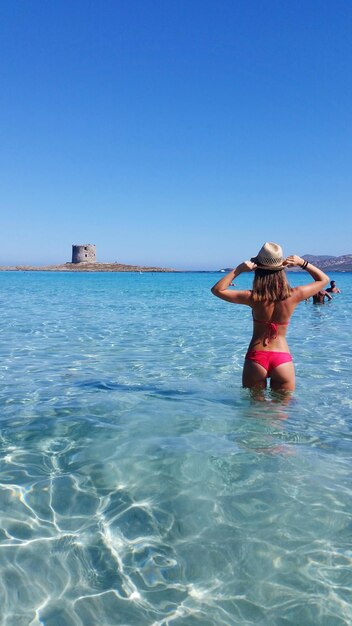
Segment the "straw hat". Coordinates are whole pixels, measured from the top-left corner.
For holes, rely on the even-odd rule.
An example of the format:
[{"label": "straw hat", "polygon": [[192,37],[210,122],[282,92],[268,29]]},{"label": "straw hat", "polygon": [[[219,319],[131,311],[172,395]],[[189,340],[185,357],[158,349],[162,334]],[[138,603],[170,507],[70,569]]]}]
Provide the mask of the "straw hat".
[{"label": "straw hat", "polygon": [[260,269],[275,270],[273,271],[284,269],[283,260],[284,262],[283,252],[281,246],[275,243],[271,242],[266,242],[262,247],[256,257],[252,257],[250,260],[256,264],[259,270]]}]

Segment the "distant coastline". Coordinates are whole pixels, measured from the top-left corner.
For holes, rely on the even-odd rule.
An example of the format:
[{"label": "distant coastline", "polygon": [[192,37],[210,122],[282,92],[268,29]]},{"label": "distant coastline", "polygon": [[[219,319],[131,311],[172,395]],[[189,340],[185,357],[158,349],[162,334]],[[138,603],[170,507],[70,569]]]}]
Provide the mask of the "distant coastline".
[{"label": "distant coastline", "polygon": [[[304,259],[323,270],[329,272],[352,272],[352,254],[338,256],[320,255],[305,254],[301,256]],[[296,267],[286,269],[290,272],[300,271],[300,269]],[[218,270],[221,272],[226,272],[231,271],[232,268],[229,267]]]},{"label": "distant coastline", "polygon": [[[187,273],[195,271],[197,273],[222,273],[231,271],[232,267],[226,267],[221,269],[205,270],[178,270],[171,268],[166,268],[150,266],[133,265],[118,263],[82,262],[78,263],[66,262],[68,263],[41,266],[33,265],[19,265],[0,266],[0,271],[31,271],[54,272],[124,272],[145,273],[149,272],[162,273]],[[352,272],[352,255],[344,255],[337,257],[325,255],[316,255],[306,254],[301,256],[321,269],[329,272]],[[299,268],[286,268],[291,272],[300,271]]]},{"label": "distant coastline", "polygon": [[166,268],[131,265],[115,263],[95,263],[68,263],[62,264],[41,266],[27,265],[5,266],[0,266],[0,271],[34,271],[57,272],[134,272],[138,273],[151,272],[177,272],[177,270]]}]

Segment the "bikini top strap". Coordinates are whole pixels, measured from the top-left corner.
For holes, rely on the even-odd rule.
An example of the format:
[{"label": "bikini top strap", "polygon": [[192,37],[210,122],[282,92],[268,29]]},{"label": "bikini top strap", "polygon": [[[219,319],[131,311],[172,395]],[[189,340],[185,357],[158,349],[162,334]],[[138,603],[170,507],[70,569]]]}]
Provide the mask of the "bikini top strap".
[{"label": "bikini top strap", "polygon": [[259,323],[265,324],[266,326],[266,334],[264,338],[264,345],[268,345],[269,344],[271,340],[276,339],[278,335],[278,326],[280,325],[284,326],[288,326],[289,322],[274,322],[262,320],[255,319],[253,315],[253,321]]}]

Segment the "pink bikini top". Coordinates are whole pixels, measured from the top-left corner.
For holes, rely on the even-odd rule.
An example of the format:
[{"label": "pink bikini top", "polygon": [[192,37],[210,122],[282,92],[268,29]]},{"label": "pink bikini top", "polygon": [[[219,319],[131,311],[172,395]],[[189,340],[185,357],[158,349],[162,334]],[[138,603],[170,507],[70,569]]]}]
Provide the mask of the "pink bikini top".
[{"label": "pink bikini top", "polygon": [[258,323],[265,324],[266,326],[266,332],[264,338],[264,345],[267,346],[270,342],[272,340],[277,338],[278,334],[278,326],[282,325],[283,326],[288,326],[289,322],[272,322],[261,320],[255,319],[253,315],[253,321]]}]

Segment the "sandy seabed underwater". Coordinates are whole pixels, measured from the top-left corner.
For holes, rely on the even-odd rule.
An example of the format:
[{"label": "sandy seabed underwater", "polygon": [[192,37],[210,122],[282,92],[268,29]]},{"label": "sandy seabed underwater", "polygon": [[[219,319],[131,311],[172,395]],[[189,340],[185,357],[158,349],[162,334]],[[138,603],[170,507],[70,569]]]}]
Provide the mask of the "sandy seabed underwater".
[{"label": "sandy seabed underwater", "polygon": [[[283,402],[267,393],[264,402],[255,402],[241,386],[242,363],[251,334],[250,309],[219,301],[209,293],[219,274],[80,274],[7,272],[0,273],[0,392],[0,626],[298,626],[349,626],[352,621],[352,536],[351,495],[352,420],[351,335],[352,273],[332,275],[343,292],[323,307],[303,302],[295,311],[288,330],[288,340],[296,366],[297,388],[291,402]],[[307,279],[304,273],[289,275],[293,286]],[[239,287],[250,287],[249,274],[236,281]]]}]

